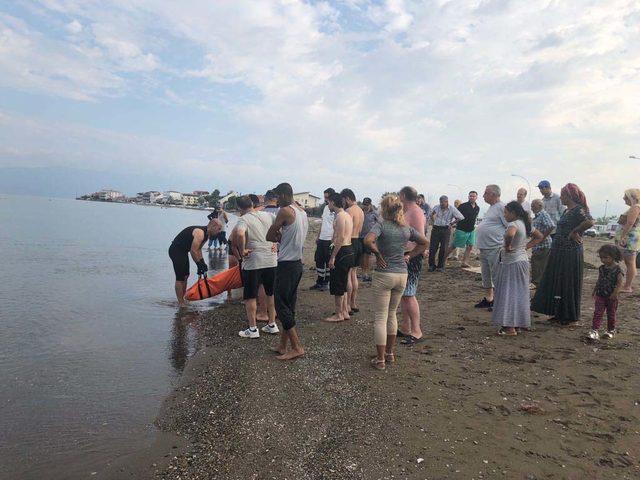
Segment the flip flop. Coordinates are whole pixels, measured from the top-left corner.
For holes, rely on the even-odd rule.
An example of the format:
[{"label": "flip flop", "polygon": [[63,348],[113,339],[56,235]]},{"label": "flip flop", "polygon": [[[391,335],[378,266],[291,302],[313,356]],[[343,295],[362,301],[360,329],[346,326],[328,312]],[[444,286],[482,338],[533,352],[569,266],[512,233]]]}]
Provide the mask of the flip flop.
[{"label": "flip flop", "polygon": [[351,308],[351,309],[349,313],[352,314],[357,313],[361,310],[358,308]]},{"label": "flip flop", "polygon": [[503,328],[500,328],[500,329],[497,333],[498,336],[516,336],[518,335],[517,332],[509,333]]}]

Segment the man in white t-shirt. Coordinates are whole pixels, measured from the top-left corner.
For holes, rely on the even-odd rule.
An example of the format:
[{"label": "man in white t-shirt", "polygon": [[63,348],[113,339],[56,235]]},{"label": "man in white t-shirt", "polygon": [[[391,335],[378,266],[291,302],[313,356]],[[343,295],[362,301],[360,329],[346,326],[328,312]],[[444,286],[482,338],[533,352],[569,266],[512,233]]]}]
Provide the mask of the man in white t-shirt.
[{"label": "man in white t-shirt", "polygon": [[259,338],[260,335],[256,325],[257,301],[259,288],[262,284],[265,291],[268,317],[268,324],[262,328],[263,333],[278,334],[279,330],[275,322],[276,314],[274,300],[274,285],[277,262],[277,250],[275,244],[266,240],[266,234],[275,221],[275,216],[271,213],[254,210],[251,198],[247,196],[242,196],[237,198],[237,205],[241,215],[234,230],[234,242],[237,242],[237,251],[241,253],[242,263],[241,268],[244,292],[243,296],[249,327],[239,332],[239,336],[246,338]]},{"label": "man in white t-shirt", "polygon": [[483,197],[486,203],[490,205],[481,222],[476,229],[476,235],[477,247],[480,251],[481,270],[483,287],[485,290],[485,297],[474,306],[477,308],[493,309],[494,285],[493,281],[495,270],[499,257],[499,253],[504,241],[504,234],[507,228],[508,223],[504,216],[504,204],[500,201],[501,194],[501,190],[499,186],[495,185],[488,185],[485,190]]},{"label": "man in white t-shirt", "polygon": [[337,192],[332,188],[327,188],[324,192],[325,205],[322,214],[322,222],[316,242],[316,249],[314,258],[316,265],[317,280],[315,284],[309,289],[314,290],[324,291],[328,290],[330,271],[328,265],[331,254],[331,246],[333,235],[333,227],[335,218],[335,214],[328,208],[328,200],[331,195]]}]

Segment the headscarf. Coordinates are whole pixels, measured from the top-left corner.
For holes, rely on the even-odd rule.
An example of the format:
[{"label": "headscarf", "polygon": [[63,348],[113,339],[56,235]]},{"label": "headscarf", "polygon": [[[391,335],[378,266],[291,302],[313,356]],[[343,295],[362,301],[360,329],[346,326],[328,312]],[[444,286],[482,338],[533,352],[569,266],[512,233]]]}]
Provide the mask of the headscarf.
[{"label": "headscarf", "polygon": [[568,183],[563,187],[561,191],[566,193],[572,200],[575,203],[581,206],[587,212],[589,212],[586,197],[584,193],[576,184],[572,183]]}]

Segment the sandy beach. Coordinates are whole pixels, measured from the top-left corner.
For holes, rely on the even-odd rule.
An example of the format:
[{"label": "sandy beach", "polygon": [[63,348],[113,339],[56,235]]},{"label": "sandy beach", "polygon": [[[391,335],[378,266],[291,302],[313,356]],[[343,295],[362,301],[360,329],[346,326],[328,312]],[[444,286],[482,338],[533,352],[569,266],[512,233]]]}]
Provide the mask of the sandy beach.
[{"label": "sandy beach", "polygon": [[[246,341],[236,334],[245,324],[243,305],[225,305],[198,318],[201,343],[198,353],[189,361],[180,385],[164,405],[156,423],[163,433],[161,442],[133,458],[113,466],[103,477],[122,478],[194,479],[628,479],[640,478],[639,293],[623,296],[619,312],[619,334],[613,341],[586,342],[593,307],[590,293],[597,276],[595,268],[586,268],[581,328],[560,328],[534,316],[532,331],[513,338],[498,337],[490,323],[490,313],[472,308],[482,294],[479,274],[462,270],[455,261],[445,273],[422,273],[419,295],[427,341],[412,348],[398,346],[398,362],[382,373],[371,368],[368,357],[373,353],[372,290],[368,285],[361,288],[360,312],[348,322],[330,325],[320,320],[334,311],[330,294],[308,291],[314,280],[312,266],[314,223],[306,251],[306,268],[300,290],[297,313],[300,334],[308,353],[304,358],[282,365],[268,350],[278,342],[275,336]],[[598,240],[586,239],[585,261],[594,266]]]}]

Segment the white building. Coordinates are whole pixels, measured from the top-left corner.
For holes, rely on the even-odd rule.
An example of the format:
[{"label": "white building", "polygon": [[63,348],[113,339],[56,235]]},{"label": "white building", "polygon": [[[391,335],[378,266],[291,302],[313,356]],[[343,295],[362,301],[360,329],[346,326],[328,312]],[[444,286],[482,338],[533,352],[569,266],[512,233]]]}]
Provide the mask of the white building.
[{"label": "white building", "polygon": [[313,195],[308,192],[300,192],[298,193],[294,193],[293,197],[294,201],[298,203],[304,208],[314,208],[318,206],[322,203],[322,199],[319,197]]},{"label": "white building", "polygon": [[99,192],[98,191],[98,196],[99,200],[107,201],[111,201],[119,199],[124,198],[124,194],[121,192],[109,189],[104,189]]},{"label": "white building", "polygon": [[176,204],[180,205],[183,204],[183,194],[179,192],[175,191],[168,191],[164,193],[165,202],[163,203],[172,204]]},{"label": "white building", "polygon": [[225,206],[224,205],[230,198],[235,197],[239,197],[240,195],[238,192],[234,191],[230,191],[225,195],[222,197],[221,197],[219,201],[221,206]]}]

